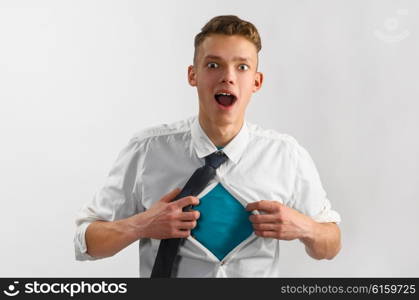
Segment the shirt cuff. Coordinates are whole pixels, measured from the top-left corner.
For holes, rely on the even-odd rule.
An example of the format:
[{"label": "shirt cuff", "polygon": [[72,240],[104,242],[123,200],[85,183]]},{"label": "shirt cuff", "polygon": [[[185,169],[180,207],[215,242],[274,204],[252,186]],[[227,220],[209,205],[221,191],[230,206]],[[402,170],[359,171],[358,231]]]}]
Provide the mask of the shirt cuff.
[{"label": "shirt cuff", "polygon": [[335,211],[330,209],[325,209],[318,214],[312,217],[313,220],[317,222],[322,223],[333,222],[338,224],[341,222],[341,218],[339,214]]},{"label": "shirt cuff", "polygon": [[85,235],[87,228],[91,223],[92,222],[87,222],[80,224],[77,229],[76,232],[74,239],[75,255],[76,260],[81,261],[91,260],[95,260],[98,259],[91,256],[87,253],[87,247],[85,237]]}]

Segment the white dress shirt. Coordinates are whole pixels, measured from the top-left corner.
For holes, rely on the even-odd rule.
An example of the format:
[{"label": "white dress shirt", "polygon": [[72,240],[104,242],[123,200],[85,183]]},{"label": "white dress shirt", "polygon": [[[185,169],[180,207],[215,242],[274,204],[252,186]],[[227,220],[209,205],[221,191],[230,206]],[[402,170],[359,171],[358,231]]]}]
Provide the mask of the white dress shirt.
[{"label": "white dress shirt", "polygon": [[[95,220],[113,221],[126,218],[146,210],[168,192],[176,188],[182,188],[194,171],[205,163],[204,157],[217,150],[200,126],[197,116],[171,124],[150,128],[137,133],[120,153],[110,172],[104,185],[90,202],[80,210],[76,220],[77,227],[74,240],[76,260],[94,260],[86,252],[85,232],[88,225]],[[331,205],[322,186],[317,170],[308,152],[291,136],[264,129],[256,125],[245,122],[240,131],[223,150],[229,159],[216,170],[216,176],[198,196],[200,199],[219,183],[245,207],[248,203],[264,200],[273,200],[295,209],[319,222],[340,222],[340,215],[331,209]],[[276,239],[258,237],[253,233],[224,257],[221,261],[193,237],[188,237],[179,251],[180,258],[177,277],[278,277],[280,268],[280,241]],[[140,264],[140,277],[149,277],[160,241],[155,239],[142,238],[139,242]]]}]

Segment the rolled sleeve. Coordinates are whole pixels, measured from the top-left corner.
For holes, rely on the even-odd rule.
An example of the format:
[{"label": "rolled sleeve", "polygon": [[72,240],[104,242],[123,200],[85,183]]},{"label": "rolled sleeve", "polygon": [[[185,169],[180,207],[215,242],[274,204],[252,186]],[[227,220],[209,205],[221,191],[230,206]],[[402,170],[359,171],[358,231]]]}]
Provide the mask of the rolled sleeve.
[{"label": "rolled sleeve", "polygon": [[294,155],[296,168],[295,177],[295,185],[293,197],[293,207],[304,214],[309,216],[314,220],[321,223],[330,222],[340,223],[341,219],[339,213],[333,210],[332,209],[331,204],[322,185],[319,174],[309,153],[303,147],[296,143],[294,149]]},{"label": "rolled sleeve", "polygon": [[76,260],[83,261],[90,260],[94,260],[97,259],[93,257],[88,254],[87,253],[87,248],[85,238],[85,233],[87,228],[90,224],[90,222],[85,222],[83,223],[77,227],[75,237],[74,236],[75,256]]},{"label": "rolled sleeve", "polygon": [[140,170],[139,166],[141,163],[143,146],[138,139],[132,138],[128,144],[119,154],[101,189],[95,195],[92,200],[81,208],[76,217],[76,230],[74,238],[75,256],[76,260],[95,260],[95,258],[87,254],[87,247],[85,238],[85,234],[88,226],[93,222],[98,220],[107,221],[113,221],[126,218],[144,210],[141,204],[141,189]]}]

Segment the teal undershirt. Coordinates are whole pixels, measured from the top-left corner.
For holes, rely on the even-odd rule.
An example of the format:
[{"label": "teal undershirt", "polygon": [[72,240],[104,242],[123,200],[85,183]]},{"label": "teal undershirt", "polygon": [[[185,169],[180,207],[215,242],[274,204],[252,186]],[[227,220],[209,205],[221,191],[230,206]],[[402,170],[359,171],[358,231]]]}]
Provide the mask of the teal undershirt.
[{"label": "teal undershirt", "polygon": [[197,225],[192,231],[192,235],[221,261],[227,254],[248,237],[249,237],[253,230],[252,226],[249,220],[250,212],[247,212],[243,206],[220,184],[217,184],[210,192],[200,199],[200,204],[194,207],[194,209],[200,211],[200,217]]}]

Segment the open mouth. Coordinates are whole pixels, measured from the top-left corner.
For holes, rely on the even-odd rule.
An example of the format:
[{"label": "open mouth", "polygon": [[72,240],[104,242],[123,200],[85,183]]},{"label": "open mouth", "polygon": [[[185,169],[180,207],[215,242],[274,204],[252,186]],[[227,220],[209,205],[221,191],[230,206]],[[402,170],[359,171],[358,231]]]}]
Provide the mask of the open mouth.
[{"label": "open mouth", "polygon": [[229,93],[224,93],[224,92],[222,93],[216,93],[214,97],[218,104],[219,104],[224,107],[229,107],[233,105],[237,99],[238,98],[234,95]]}]

